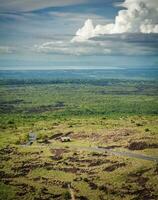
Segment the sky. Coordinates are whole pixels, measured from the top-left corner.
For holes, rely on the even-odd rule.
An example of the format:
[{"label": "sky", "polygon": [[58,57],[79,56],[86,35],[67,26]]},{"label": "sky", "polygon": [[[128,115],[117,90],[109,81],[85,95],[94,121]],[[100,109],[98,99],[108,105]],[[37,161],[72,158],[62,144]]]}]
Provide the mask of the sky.
[{"label": "sky", "polygon": [[31,69],[71,69],[104,68],[149,67],[157,67],[158,63],[158,0],[70,0],[0,0],[0,69],[18,69],[22,70]]}]

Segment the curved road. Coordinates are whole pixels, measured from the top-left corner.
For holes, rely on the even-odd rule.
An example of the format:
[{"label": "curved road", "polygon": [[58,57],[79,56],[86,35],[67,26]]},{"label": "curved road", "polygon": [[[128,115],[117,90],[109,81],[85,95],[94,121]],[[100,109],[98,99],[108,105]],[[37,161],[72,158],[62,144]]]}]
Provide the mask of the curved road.
[{"label": "curved road", "polygon": [[[140,159],[149,161],[153,161],[158,162],[158,157],[151,156],[140,154],[135,153],[128,151],[121,151],[117,150],[109,149],[102,147],[86,147],[74,145],[68,145],[69,148],[74,149],[78,151],[80,150],[84,150],[94,152],[106,153],[111,154],[118,156],[125,156],[127,157]],[[37,146],[41,148],[41,147],[45,147],[48,146],[46,147],[57,148],[64,148],[64,147],[60,145],[56,145],[50,144],[52,145],[48,144],[50,145],[35,145],[36,148]],[[22,145],[26,147],[28,145]]]},{"label": "curved road", "polygon": [[121,151],[109,149],[107,149],[103,147],[84,147],[74,146],[69,147],[72,148],[72,147],[80,150],[84,150],[96,152],[105,153],[116,155],[120,156],[124,156],[128,157],[141,159],[150,161],[154,161],[158,162],[158,157],[149,156],[135,153],[127,151]]}]

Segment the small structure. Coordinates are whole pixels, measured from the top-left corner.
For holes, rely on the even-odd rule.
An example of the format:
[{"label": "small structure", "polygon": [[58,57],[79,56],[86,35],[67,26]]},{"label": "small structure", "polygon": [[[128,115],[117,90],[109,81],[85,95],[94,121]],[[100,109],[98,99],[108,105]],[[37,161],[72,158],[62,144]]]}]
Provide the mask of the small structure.
[{"label": "small structure", "polygon": [[61,142],[70,142],[71,140],[71,138],[69,137],[65,137],[67,136],[59,138],[61,139]]},{"label": "small structure", "polygon": [[28,140],[28,145],[31,145],[35,140],[36,142],[36,138],[37,138],[35,133],[31,132],[28,134],[28,138],[29,142]]}]

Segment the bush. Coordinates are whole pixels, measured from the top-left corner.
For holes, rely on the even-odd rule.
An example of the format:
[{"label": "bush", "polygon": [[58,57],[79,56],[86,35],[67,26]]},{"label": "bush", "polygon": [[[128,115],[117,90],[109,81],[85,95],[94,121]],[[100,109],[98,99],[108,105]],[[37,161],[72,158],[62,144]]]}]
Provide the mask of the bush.
[{"label": "bush", "polygon": [[8,122],[6,123],[11,124],[9,125],[16,123],[12,120],[8,120]]},{"label": "bush", "polygon": [[91,152],[90,154],[93,156],[97,156],[101,154],[97,152]]},{"label": "bush", "polygon": [[140,127],[138,126],[142,126],[144,125],[140,123],[136,123],[136,126]]},{"label": "bush", "polygon": [[70,200],[71,198],[71,194],[67,191],[66,191],[63,196],[64,198],[64,200]]},{"label": "bush", "polygon": [[42,140],[48,139],[48,135],[44,133],[40,133],[37,138],[38,139],[44,139]]},{"label": "bush", "polygon": [[16,144],[25,144],[28,140],[28,134],[23,134],[19,135],[18,140],[17,138]]}]

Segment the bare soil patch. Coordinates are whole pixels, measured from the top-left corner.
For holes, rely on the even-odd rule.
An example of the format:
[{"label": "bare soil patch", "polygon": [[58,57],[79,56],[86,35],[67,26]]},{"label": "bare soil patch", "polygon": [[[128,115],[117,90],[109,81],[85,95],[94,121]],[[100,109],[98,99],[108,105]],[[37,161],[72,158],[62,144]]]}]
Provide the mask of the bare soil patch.
[{"label": "bare soil patch", "polygon": [[153,144],[149,144],[143,141],[139,141],[137,142],[132,142],[128,145],[128,149],[131,150],[143,150],[149,148],[158,148],[158,144],[154,143]]},{"label": "bare soil patch", "polygon": [[104,171],[111,172],[121,167],[125,167],[127,165],[124,163],[115,163],[117,164],[113,164],[105,168],[104,167]]}]

